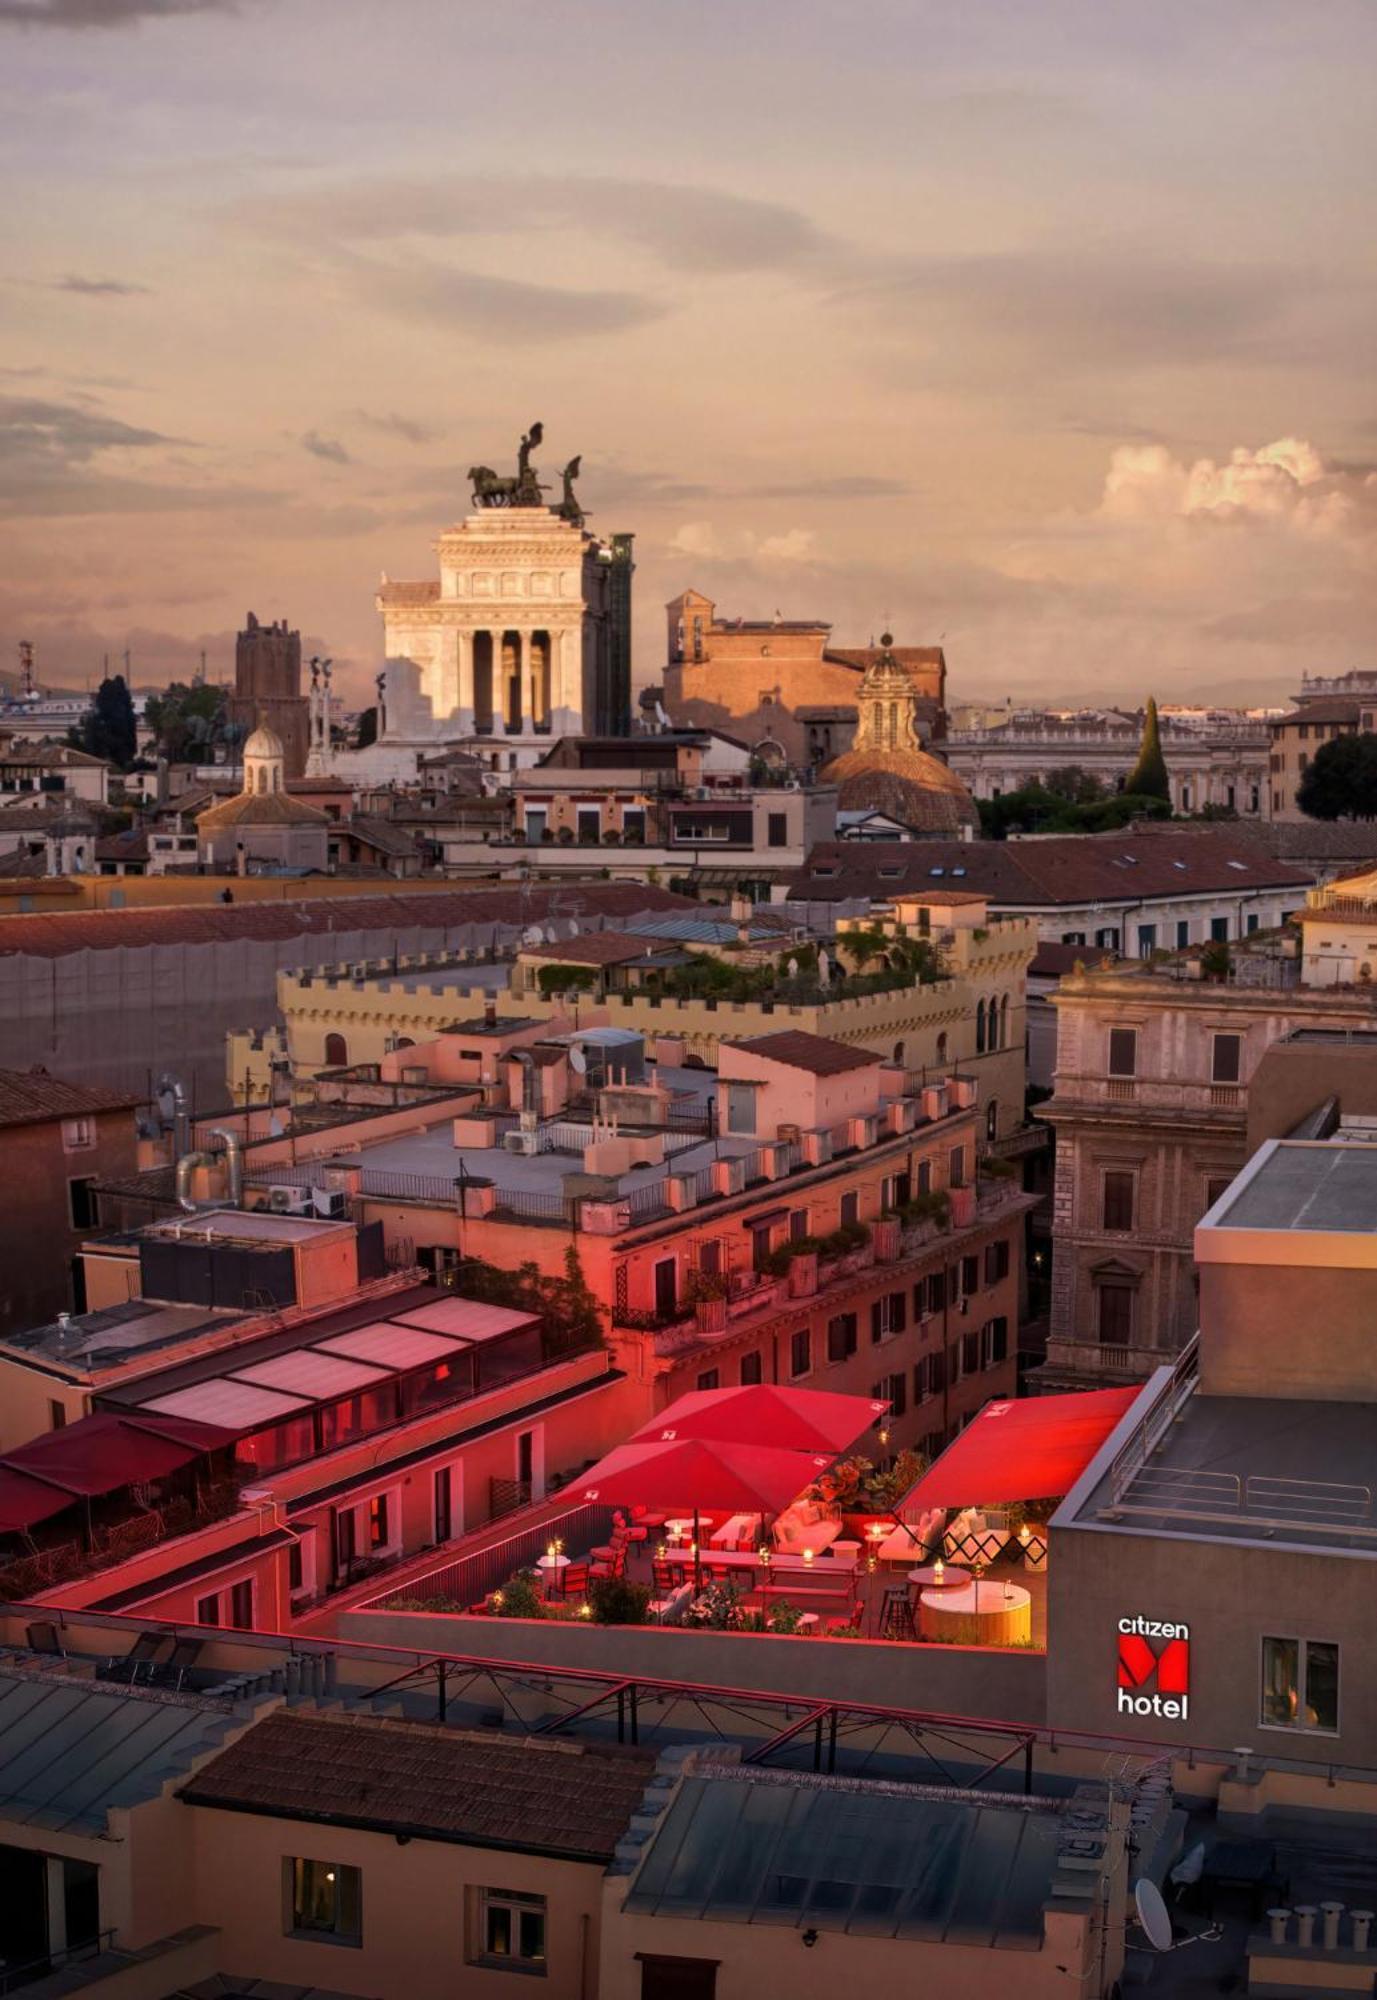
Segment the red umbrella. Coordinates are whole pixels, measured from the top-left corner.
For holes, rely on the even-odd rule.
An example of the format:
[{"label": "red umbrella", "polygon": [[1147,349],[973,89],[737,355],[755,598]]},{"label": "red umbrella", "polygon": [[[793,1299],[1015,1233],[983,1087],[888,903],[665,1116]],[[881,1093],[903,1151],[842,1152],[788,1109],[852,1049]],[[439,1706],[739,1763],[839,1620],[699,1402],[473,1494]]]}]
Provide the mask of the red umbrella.
[{"label": "red umbrella", "polygon": [[749,1444],[772,1449],[829,1453],[829,1460],[855,1443],[866,1430],[883,1419],[890,1407],[886,1401],[831,1392],[763,1384],[685,1394],[632,1435],[629,1445],[697,1439],[720,1444]]},{"label": "red umbrella", "polygon": [[836,1452],[807,1453],[766,1446],[711,1442],[700,1439],[667,1439],[656,1442],[634,1440],[613,1450],[586,1474],[580,1497],[586,1502],[614,1499],[625,1504],[661,1508],[693,1508],[696,1581],[698,1573],[698,1514],[704,1508],[777,1514],[783,1510],[833,1462]]}]

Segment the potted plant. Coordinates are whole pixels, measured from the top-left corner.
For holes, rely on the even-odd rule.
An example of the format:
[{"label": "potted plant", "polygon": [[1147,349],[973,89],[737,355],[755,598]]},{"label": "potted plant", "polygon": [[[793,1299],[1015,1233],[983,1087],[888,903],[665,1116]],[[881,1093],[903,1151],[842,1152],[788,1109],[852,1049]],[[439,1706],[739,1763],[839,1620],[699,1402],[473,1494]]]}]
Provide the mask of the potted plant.
[{"label": "potted plant", "polygon": [[874,1226],[872,1238],[876,1263],[889,1263],[897,1260],[901,1251],[902,1226],[898,1213],[887,1213],[882,1215]]},{"label": "potted plant", "polygon": [[700,1331],[708,1333],[725,1331],[727,1321],[727,1303],[729,1292],[729,1281],[726,1274],[700,1271],[693,1272],[685,1289],[684,1303],[692,1308]]}]

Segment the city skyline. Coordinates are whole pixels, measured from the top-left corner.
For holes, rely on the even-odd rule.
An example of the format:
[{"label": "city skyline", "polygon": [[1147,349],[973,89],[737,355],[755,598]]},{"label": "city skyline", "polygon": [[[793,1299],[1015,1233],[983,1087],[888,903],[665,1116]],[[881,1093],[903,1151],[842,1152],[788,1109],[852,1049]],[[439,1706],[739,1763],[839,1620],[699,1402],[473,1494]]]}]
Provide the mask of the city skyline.
[{"label": "city skyline", "polygon": [[593,528],[637,534],[637,678],[653,681],[662,662],[663,600],[692,583],[730,615],[831,618],[838,644],[864,644],[888,621],[907,642],[947,645],[953,699],[1284,699],[1301,675],[1364,664],[1377,574],[1377,429],[1364,382],[1371,295],[1369,135],[1362,86],[1375,28],[1359,5],[1122,9],[988,5],[972,20],[877,0],[858,18],[823,7],[640,12],[616,1],[512,24],[407,0],[381,17],[356,0],[8,0],[0,6],[10,184],[0,405],[0,667],[32,637],[42,677],[77,685],[128,644],[140,682],[227,663],[245,609],[300,625],[308,649],[334,653],[346,699],[362,700],[382,653],[377,574],[424,575],[434,535],[465,512],[470,463],[506,464],[525,425],[543,419],[545,478],[580,451]]}]

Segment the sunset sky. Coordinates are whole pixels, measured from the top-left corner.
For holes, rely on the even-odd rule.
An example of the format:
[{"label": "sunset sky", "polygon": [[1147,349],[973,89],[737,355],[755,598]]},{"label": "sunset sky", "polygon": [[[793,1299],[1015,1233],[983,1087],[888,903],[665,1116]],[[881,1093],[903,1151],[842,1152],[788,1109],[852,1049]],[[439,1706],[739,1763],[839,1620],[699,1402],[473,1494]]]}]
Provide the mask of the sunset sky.
[{"label": "sunset sky", "polygon": [[659,677],[666,597],[693,583],[732,614],[830,617],[839,643],[863,643],[888,620],[904,643],[945,643],[953,700],[1281,700],[1306,672],[1377,666],[1377,355],[1374,0],[648,0],[0,0],[4,255],[0,274],[0,667],[32,637],[43,677],[77,684],[127,645],[141,684],[188,672],[202,646],[223,674],[244,612],[286,617],[348,667],[358,697],[380,654],[377,578],[432,575],[434,534],[465,511],[470,463],[509,467],[522,428],[545,421],[544,476],[580,450],[594,527],[637,534],[637,679]]}]

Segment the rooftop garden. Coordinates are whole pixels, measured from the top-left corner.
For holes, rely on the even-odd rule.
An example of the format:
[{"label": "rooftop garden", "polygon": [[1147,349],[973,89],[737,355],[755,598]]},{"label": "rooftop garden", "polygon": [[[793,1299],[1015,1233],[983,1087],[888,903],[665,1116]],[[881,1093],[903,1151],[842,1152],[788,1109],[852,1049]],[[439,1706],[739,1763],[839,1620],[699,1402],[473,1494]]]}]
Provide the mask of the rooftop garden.
[{"label": "rooftop garden", "polygon": [[832,952],[811,943],[788,948],[764,962],[742,963],[739,956],[748,947],[729,948],[725,956],[695,955],[691,963],[665,972],[658,986],[662,993],[674,999],[811,1004],[933,984],[946,977],[940,953],[929,941],[888,936],[876,926],[845,932]]}]

